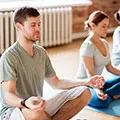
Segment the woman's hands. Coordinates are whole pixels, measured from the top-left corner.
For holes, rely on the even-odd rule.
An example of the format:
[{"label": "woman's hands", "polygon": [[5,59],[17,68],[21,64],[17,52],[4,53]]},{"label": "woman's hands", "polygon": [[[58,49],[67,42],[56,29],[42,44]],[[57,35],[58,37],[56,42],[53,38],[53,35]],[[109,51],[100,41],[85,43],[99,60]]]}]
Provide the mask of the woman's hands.
[{"label": "woman's hands", "polygon": [[39,111],[43,110],[41,111],[45,110],[46,104],[45,100],[44,100],[41,98],[34,96],[33,96],[29,98],[25,101],[25,105],[28,107],[30,107],[28,108],[34,111]]},{"label": "woman's hands", "polygon": [[106,100],[108,96],[106,93],[105,95],[101,89],[95,89],[97,95],[99,99],[104,100]]}]

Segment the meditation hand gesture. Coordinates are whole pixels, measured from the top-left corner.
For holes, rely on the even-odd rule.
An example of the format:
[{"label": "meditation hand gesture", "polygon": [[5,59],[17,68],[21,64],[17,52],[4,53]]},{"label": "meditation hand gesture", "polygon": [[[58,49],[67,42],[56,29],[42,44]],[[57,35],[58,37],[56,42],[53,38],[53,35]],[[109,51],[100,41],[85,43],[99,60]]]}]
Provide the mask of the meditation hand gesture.
[{"label": "meditation hand gesture", "polygon": [[104,100],[106,100],[108,96],[107,94],[104,94],[102,89],[95,89],[97,95],[99,99]]},{"label": "meditation hand gesture", "polygon": [[45,100],[42,99],[38,97],[33,96],[29,98],[25,101],[25,105],[30,109],[36,111],[40,111],[43,110],[41,111],[45,110],[46,103]]},{"label": "meditation hand gesture", "polygon": [[88,80],[88,84],[90,87],[97,88],[101,88],[99,89],[103,88],[104,84],[104,78],[103,77],[99,75],[97,75],[90,77]]}]

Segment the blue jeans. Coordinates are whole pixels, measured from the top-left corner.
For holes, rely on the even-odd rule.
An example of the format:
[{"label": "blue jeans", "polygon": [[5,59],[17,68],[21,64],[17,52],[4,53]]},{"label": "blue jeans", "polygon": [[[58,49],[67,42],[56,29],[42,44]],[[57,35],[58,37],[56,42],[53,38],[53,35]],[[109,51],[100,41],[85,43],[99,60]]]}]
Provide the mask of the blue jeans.
[{"label": "blue jeans", "polygon": [[108,106],[113,100],[113,96],[118,95],[120,95],[120,77],[115,77],[114,79],[106,80],[105,83],[103,90],[104,93],[108,94],[108,98],[105,100],[103,100],[99,99],[94,89],[92,88],[90,88],[90,89],[92,96],[91,100],[88,105],[91,106],[99,108],[104,108]]}]

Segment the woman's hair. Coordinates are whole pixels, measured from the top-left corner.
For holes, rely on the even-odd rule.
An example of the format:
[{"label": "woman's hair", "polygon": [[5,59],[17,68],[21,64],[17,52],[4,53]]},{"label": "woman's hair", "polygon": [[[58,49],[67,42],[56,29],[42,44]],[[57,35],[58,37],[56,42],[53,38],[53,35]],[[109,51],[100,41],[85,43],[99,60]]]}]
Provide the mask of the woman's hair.
[{"label": "woman's hair", "polygon": [[120,8],[114,15],[116,21],[120,24]]},{"label": "woman's hair", "polygon": [[87,21],[85,21],[85,29],[87,30],[91,29],[90,23],[95,23],[93,24],[98,25],[103,19],[108,18],[109,18],[107,14],[102,11],[98,10],[96,11],[95,11],[91,14],[90,15]]},{"label": "woman's hair", "polygon": [[14,23],[18,23],[17,22],[21,24],[22,24],[26,21],[28,17],[36,17],[40,15],[40,14],[37,10],[36,8],[26,6],[24,7],[23,7],[16,9],[13,16],[14,22]]}]

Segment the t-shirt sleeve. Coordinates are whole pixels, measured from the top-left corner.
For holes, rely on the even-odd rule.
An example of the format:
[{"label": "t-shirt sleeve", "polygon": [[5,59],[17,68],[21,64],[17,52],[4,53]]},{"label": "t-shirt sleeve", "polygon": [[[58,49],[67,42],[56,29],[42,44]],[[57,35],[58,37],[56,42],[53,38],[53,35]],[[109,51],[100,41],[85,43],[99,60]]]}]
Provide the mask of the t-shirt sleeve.
[{"label": "t-shirt sleeve", "polygon": [[7,80],[17,80],[16,73],[15,62],[16,62],[12,56],[13,55],[8,54],[6,54],[2,56],[0,60],[0,82]]},{"label": "t-shirt sleeve", "polygon": [[93,48],[92,44],[88,42],[89,43],[83,43],[83,44],[80,49],[80,56],[83,56],[81,57],[86,56],[93,57]]},{"label": "t-shirt sleeve", "polygon": [[53,76],[56,75],[56,74],[51,63],[49,56],[48,56],[46,52],[46,67],[45,65],[46,69],[45,76],[46,77],[48,78]]}]

